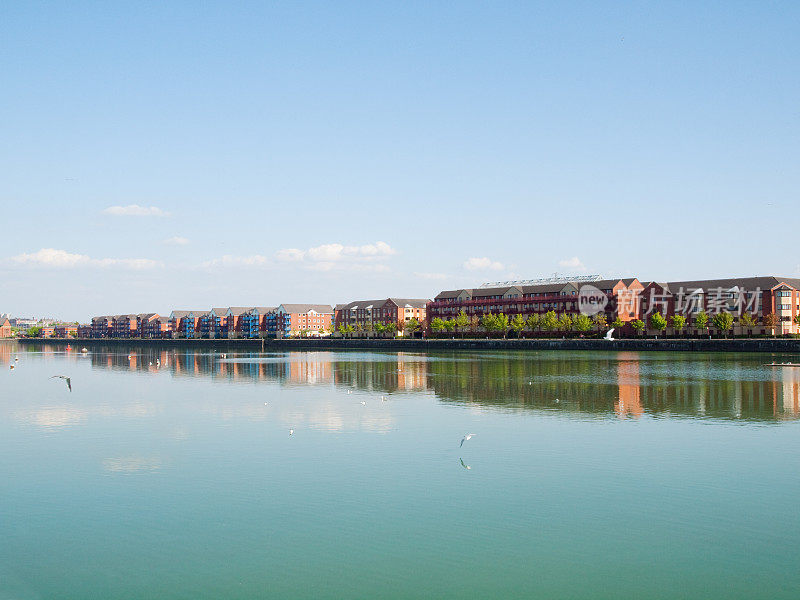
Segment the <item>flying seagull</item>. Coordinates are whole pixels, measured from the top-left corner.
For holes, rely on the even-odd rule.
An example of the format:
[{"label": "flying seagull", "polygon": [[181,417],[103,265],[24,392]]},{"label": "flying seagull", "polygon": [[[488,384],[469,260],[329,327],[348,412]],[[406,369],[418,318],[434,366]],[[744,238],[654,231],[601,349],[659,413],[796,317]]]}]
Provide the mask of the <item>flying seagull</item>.
[{"label": "flying seagull", "polygon": [[468,469],[466,470],[471,470],[471,466],[464,463],[463,459],[459,458],[460,462],[463,468]]},{"label": "flying seagull", "polygon": [[467,433],[462,439],[460,443],[460,447],[462,447],[464,442],[467,441],[469,441],[475,434],[471,433]]},{"label": "flying seagull", "polygon": [[68,388],[70,392],[72,391],[71,382],[71,378],[67,376],[63,375],[54,375],[56,376],[51,376],[51,378],[59,378],[65,380],[67,384]]},{"label": "flying seagull", "polygon": [[610,341],[614,341],[614,339],[612,336],[612,335],[615,330],[616,329],[612,328],[606,334],[604,338],[605,340]]},{"label": "flying seagull", "polygon": [[289,431],[289,435],[292,436],[294,433],[294,429],[290,429]]}]

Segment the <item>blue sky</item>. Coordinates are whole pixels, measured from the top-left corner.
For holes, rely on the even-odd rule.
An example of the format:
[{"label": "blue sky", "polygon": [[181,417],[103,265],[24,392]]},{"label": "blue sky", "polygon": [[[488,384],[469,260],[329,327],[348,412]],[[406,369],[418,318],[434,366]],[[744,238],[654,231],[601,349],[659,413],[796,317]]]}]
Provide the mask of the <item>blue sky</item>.
[{"label": "blue sky", "polygon": [[759,274],[800,275],[797,247],[800,122],[800,4],[787,2],[665,3],[235,3],[16,3],[0,6],[0,198],[5,222],[0,237],[0,312],[85,319],[94,314],[304,301],[336,303],[364,297],[431,297],[442,289],[561,273],[596,273],[661,280]]}]

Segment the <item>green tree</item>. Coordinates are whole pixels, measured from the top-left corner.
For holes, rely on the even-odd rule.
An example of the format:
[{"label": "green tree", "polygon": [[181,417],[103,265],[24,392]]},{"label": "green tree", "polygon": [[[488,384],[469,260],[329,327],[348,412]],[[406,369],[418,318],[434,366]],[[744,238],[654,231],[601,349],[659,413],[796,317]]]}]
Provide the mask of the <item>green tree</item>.
[{"label": "green tree", "polygon": [[794,317],[793,321],[796,325],[800,326],[800,314],[799,314]]},{"label": "green tree", "polygon": [[461,332],[463,339],[466,328],[470,325],[470,319],[464,310],[461,310],[454,320],[456,329]]},{"label": "green tree", "polygon": [[542,317],[541,322],[541,327],[547,331],[553,331],[558,328],[559,322],[558,317],[554,311],[550,310]]},{"label": "green tree", "polygon": [[595,326],[599,331],[603,331],[607,329],[607,316],[603,313],[599,313],[594,316],[593,320]]},{"label": "green tree", "polygon": [[448,319],[444,321],[445,328],[449,334],[453,333],[456,327],[456,322],[452,319]]},{"label": "green tree", "polygon": [[571,331],[573,326],[573,321],[571,316],[567,313],[562,313],[558,318],[558,328],[565,333]]},{"label": "green tree", "polygon": [[540,324],[540,316],[536,313],[534,313],[529,315],[526,321],[526,327],[529,331],[533,332],[537,330]]},{"label": "green tree", "polygon": [[591,330],[593,325],[593,320],[589,316],[582,314],[578,314],[574,319],[573,323],[575,330],[583,333],[587,332]]},{"label": "green tree", "polygon": [[41,333],[42,329],[43,328],[38,326],[35,326],[28,328],[27,333],[26,332],[27,337],[39,337]]},{"label": "green tree", "polygon": [[497,316],[492,313],[484,313],[481,318],[481,325],[487,333],[493,332],[499,329],[499,325],[497,320]]},{"label": "green tree", "polygon": [[412,338],[415,332],[419,330],[421,326],[420,322],[415,318],[411,318],[405,325],[405,329]]},{"label": "green tree", "polygon": [[695,315],[694,320],[694,324],[696,328],[702,330],[707,329],[708,324],[709,320],[708,314],[703,311],[701,311]]},{"label": "green tree", "polygon": [[729,312],[723,311],[713,314],[712,323],[715,328],[726,336],[733,326],[734,318]]},{"label": "green tree", "polygon": [[522,330],[525,328],[526,323],[526,319],[520,314],[516,314],[510,321],[510,326],[511,330],[515,332],[517,338],[519,338]]},{"label": "green tree", "polygon": [[385,326],[385,332],[389,334],[393,337],[396,337],[398,331],[398,327],[397,323],[392,322]]},{"label": "green tree", "polygon": [[674,315],[670,318],[671,326],[674,330],[680,334],[686,326],[687,322],[686,317],[682,315]]},{"label": "green tree", "polygon": [[439,317],[434,317],[431,322],[431,330],[437,334],[441,334],[445,329],[445,324],[443,320]]},{"label": "green tree", "polygon": [[481,322],[480,317],[476,316],[478,315],[473,315],[470,319],[470,329],[473,334],[476,334],[479,328],[480,328]]},{"label": "green tree", "polygon": [[637,319],[633,321],[632,320],[631,325],[633,328],[637,333],[637,334],[641,335],[641,334],[645,328],[645,323],[639,319]]},{"label": "green tree", "polygon": [[367,332],[368,336],[368,337],[372,337],[375,330],[375,326],[372,321],[368,321],[365,325],[365,331]]},{"label": "green tree", "polygon": [[611,325],[614,329],[619,330],[620,330],[624,327],[624,323],[621,318],[621,317],[617,316],[614,320]]},{"label": "green tree", "polygon": [[740,326],[744,328],[753,328],[756,324],[756,319],[749,313],[745,312],[740,316],[739,321]]},{"label": "green tree", "polygon": [[508,316],[501,312],[496,316],[497,330],[502,332],[504,339],[507,337],[507,333],[510,325]]},{"label": "green tree", "polygon": [[666,318],[659,312],[654,312],[649,319],[650,323],[650,327],[660,333],[666,329],[668,323]]}]

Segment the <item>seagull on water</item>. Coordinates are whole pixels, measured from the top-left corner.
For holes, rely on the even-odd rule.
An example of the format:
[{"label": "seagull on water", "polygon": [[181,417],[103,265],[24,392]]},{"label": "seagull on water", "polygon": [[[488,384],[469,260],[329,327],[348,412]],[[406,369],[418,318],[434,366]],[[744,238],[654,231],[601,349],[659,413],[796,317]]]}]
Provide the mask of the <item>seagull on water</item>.
[{"label": "seagull on water", "polygon": [[70,392],[72,391],[71,382],[71,378],[67,376],[63,375],[54,375],[56,376],[51,376],[51,378],[59,378],[65,380],[67,385]]},{"label": "seagull on water", "polygon": [[381,396],[381,401],[386,402],[387,400],[386,396]]},{"label": "seagull on water", "polygon": [[614,341],[614,339],[612,336],[612,335],[615,330],[616,329],[612,328],[606,334],[604,338],[605,340],[610,341]]},{"label": "seagull on water", "polygon": [[366,406],[366,402],[365,401],[361,401],[360,404],[364,406]]},{"label": "seagull on water", "polygon": [[467,441],[468,441],[476,434],[472,433],[467,433],[462,439],[460,443],[460,447],[462,447],[464,442]]},{"label": "seagull on water", "polygon": [[292,436],[294,433],[294,429],[290,429],[289,431],[289,435]]}]

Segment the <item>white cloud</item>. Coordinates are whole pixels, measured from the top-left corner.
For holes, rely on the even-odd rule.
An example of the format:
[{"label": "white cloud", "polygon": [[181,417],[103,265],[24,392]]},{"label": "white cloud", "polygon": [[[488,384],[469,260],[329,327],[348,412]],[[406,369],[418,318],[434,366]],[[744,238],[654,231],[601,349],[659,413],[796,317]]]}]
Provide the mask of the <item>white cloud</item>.
[{"label": "white cloud", "polygon": [[225,255],[220,258],[215,259],[202,263],[202,267],[215,267],[219,266],[232,267],[264,267],[270,265],[271,263],[268,257],[261,255],[239,256],[229,255]]},{"label": "white cloud", "polygon": [[339,243],[331,243],[309,248],[305,250],[294,248],[281,249],[274,255],[278,261],[287,262],[304,263],[304,267],[310,270],[321,271],[337,270],[388,271],[388,267],[379,263],[397,252],[387,243],[379,241],[374,243],[357,246],[344,245]]},{"label": "white cloud", "polygon": [[558,261],[558,265],[561,267],[575,270],[585,270],[585,266],[577,256],[575,256],[570,258]]},{"label": "white cloud", "polygon": [[464,262],[463,266],[465,269],[473,271],[478,270],[489,270],[498,271],[503,270],[506,268],[501,262],[494,261],[487,257],[473,257]]},{"label": "white cloud", "polygon": [[107,208],[102,211],[105,214],[116,216],[149,216],[164,217],[169,216],[170,213],[154,206],[146,207],[133,204],[132,205],[122,206],[112,206]]},{"label": "white cloud", "polygon": [[434,273],[416,272],[412,274],[420,279],[431,280],[443,280],[448,278],[448,275],[441,273]]},{"label": "white cloud", "polygon": [[28,254],[24,253],[11,258],[12,263],[23,266],[35,267],[54,268],[58,269],[82,267],[111,267],[118,266],[134,270],[143,270],[163,266],[160,262],[154,260],[139,258],[131,259],[127,258],[123,259],[109,258],[94,259],[86,255],[70,253],[63,250],[48,248],[43,248],[36,252]]},{"label": "white cloud", "polygon": [[305,255],[305,251],[299,249],[293,248],[279,250],[276,254],[276,258],[281,261],[288,262],[293,262],[302,261]]},{"label": "white cloud", "polygon": [[187,245],[190,243],[189,239],[184,237],[178,236],[174,236],[167,239],[162,242],[166,245],[180,246]]}]

